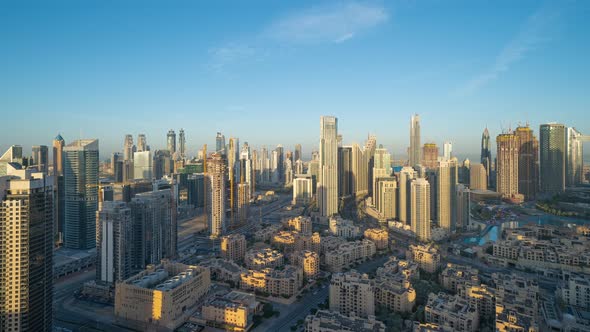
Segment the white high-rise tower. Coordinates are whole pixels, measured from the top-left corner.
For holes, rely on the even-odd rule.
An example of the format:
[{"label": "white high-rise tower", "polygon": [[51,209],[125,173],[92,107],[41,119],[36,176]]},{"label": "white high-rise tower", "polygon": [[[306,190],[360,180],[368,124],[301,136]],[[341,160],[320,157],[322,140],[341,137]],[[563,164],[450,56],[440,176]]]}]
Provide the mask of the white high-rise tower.
[{"label": "white high-rise tower", "polygon": [[338,177],[337,173],[338,167],[338,151],[337,128],[337,118],[333,116],[322,116],[321,119],[319,167],[318,196],[318,204],[322,216],[330,216],[338,213]]}]

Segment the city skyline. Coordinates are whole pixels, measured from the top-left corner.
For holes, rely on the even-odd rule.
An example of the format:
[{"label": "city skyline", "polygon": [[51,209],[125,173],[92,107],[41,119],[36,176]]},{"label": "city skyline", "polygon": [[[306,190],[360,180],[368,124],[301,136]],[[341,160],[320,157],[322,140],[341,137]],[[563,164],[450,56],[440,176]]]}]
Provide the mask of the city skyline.
[{"label": "city skyline", "polygon": [[[306,157],[317,144],[315,118],[329,113],[343,120],[339,129],[346,142],[362,142],[370,132],[395,156],[406,152],[409,115],[421,114],[422,143],[452,141],[457,154],[477,155],[478,147],[473,141],[487,125],[493,137],[504,129],[528,122],[536,132],[540,124],[554,121],[578,128],[581,133],[590,132],[590,125],[585,114],[589,104],[583,87],[588,86],[589,69],[584,61],[590,53],[584,11],[590,4],[583,2],[551,2],[521,1],[517,7],[507,1],[490,4],[480,2],[436,3],[331,2],[316,3],[302,2],[269,6],[237,4],[227,7],[182,4],[163,10],[155,4],[135,13],[131,7],[70,5],[62,12],[52,5],[39,5],[34,9],[7,5],[0,18],[8,24],[17,22],[28,28],[1,33],[13,48],[0,54],[6,70],[0,82],[0,109],[11,110],[5,116],[8,123],[20,117],[33,118],[26,133],[16,128],[0,132],[0,150],[12,145],[46,145],[59,133],[69,141],[90,137],[100,138],[103,152],[120,151],[123,134],[145,133],[153,146],[164,147],[166,130],[185,128],[188,153],[193,155],[219,131],[249,142],[251,146],[302,144]],[[308,20],[313,23],[306,29],[297,24]],[[470,127],[464,126],[460,118],[470,118]],[[33,61],[38,54],[44,54],[44,61]],[[242,13],[254,15],[252,20],[242,18]],[[478,21],[468,30],[462,25]],[[282,114],[292,114],[288,124]],[[493,11],[489,18],[482,14]],[[255,132],[249,128],[265,128]],[[284,128],[300,128],[297,132]]]}]

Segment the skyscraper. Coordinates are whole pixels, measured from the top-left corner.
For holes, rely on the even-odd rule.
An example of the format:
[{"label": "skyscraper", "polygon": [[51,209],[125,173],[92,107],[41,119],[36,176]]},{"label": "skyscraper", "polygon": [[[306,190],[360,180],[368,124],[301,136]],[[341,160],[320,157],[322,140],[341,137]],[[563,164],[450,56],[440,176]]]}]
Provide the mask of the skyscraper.
[{"label": "skyscraper", "polygon": [[[352,169],[352,146],[344,146],[342,147],[338,147],[338,172],[339,184],[338,182],[339,197],[343,197],[350,196],[352,193],[353,182]],[[299,165],[303,166],[301,161],[296,164],[299,169]]]},{"label": "skyscraper", "polygon": [[64,147],[64,177],[65,199],[65,246],[69,248],[78,249],[87,249],[94,248],[96,244],[96,213],[98,206],[99,153],[99,143],[97,139],[81,139],[73,142]]},{"label": "skyscraper", "polygon": [[225,137],[221,132],[217,132],[216,137],[216,150],[215,152],[222,155],[225,155]]},{"label": "skyscraper", "polygon": [[443,158],[447,160],[450,160],[452,156],[452,142],[449,141],[445,141],[443,147]]},{"label": "skyscraper", "polygon": [[411,225],[411,211],[410,188],[410,183],[415,177],[415,170],[411,167],[403,167],[399,173],[398,190],[398,210],[397,214],[399,221],[407,225]]},{"label": "skyscraper", "polygon": [[420,151],[421,147],[420,118],[418,114],[416,114],[411,117],[410,130],[410,138],[409,161],[409,166],[415,166],[421,162],[421,155]]},{"label": "skyscraper", "polygon": [[438,163],[439,149],[435,143],[425,143],[423,147],[423,158],[421,163],[424,167],[433,169],[437,167]]},{"label": "skyscraper", "polygon": [[139,134],[138,137],[137,148],[137,152],[139,152],[148,151],[149,149],[147,142],[146,135],[144,134]]},{"label": "skyscraper", "polygon": [[373,173],[375,160],[375,153],[377,146],[377,139],[375,135],[369,135],[364,147],[363,155],[364,159],[364,163],[366,164],[367,174],[367,186],[369,195],[373,195],[373,185],[374,187],[373,178],[374,178]]},{"label": "skyscraper", "polygon": [[387,151],[381,144],[379,148],[375,149],[373,166],[372,177],[372,187],[376,189],[373,192],[373,201],[375,202],[380,194],[379,190],[377,190],[377,184],[378,180],[382,178],[386,178],[390,177],[391,173],[391,155]]},{"label": "skyscraper", "polygon": [[352,186],[353,184],[352,192],[355,196],[359,197],[368,193],[368,164],[366,163],[365,152],[361,149],[359,145],[355,143],[352,146]]},{"label": "skyscraper", "polygon": [[247,222],[249,215],[250,193],[249,183],[242,182],[237,185],[237,205],[236,209],[237,217],[237,221],[239,224],[243,224]]},{"label": "skyscraper", "polygon": [[132,215],[131,210],[124,201],[106,201],[101,203],[99,209],[96,213],[97,226],[98,228],[96,241],[97,249],[96,281],[113,284],[127,279],[131,274],[131,258],[133,241],[132,234]]},{"label": "skyscraper", "polygon": [[57,176],[62,175],[63,175],[63,150],[65,143],[65,142],[61,135],[58,134],[53,141],[53,175]]},{"label": "skyscraper", "polygon": [[412,222],[411,227],[412,231],[416,234],[417,238],[422,241],[429,241],[431,238],[431,228],[430,223],[431,219],[430,214],[430,186],[427,180],[423,178],[413,179],[410,186],[411,198],[411,218]]},{"label": "skyscraper", "polygon": [[527,126],[518,126],[514,133],[518,140],[518,192],[523,195],[524,195],[525,199],[533,199],[536,195],[538,187],[538,141],[534,135],[532,129]]},{"label": "skyscraper", "polygon": [[12,145],[0,158],[0,176],[7,174],[8,164],[14,162],[18,163],[24,166],[23,163],[22,146],[18,145]]},{"label": "skyscraper", "polygon": [[48,168],[48,147],[44,145],[34,145],[36,146],[32,146],[32,154],[33,164],[31,165],[37,166],[38,170],[41,172],[47,172]]},{"label": "skyscraper", "polygon": [[471,190],[487,190],[487,176],[485,168],[482,164],[479,163],[475,164],[470,164],[470,178],[469,185]]},{"label": "skyscraper", "polygon": [[178,142],[179,148],[180,157],[184,159],[185,157],[186,159],[186,142],[185,133],[183,129],[181,128],[179,132],[179,138]]},{"label": "skyscraper", "polygon": [[206,196],[208,213],[209,231],[212,238],[216,238],[224,234],[226,230],[225,209],[225,162],[219,153],[212,154],[207,163],[206,183],[207,191]]},{"label": "skyscraper", "polygon": [[278,182],[283,183],[284,183],[285,177],[284,179],[285,174],[284,163],[284,151],[283,146],[279,144],[275,149],[276,153],[276,169],[278,176]]},{"label": "skyscraper", "polygon": [[170,129],[167,134],[167,149],[170,153],[172,156],[176,151],[176,135],[174,130],[172,129]]},{"label": "skyscraper", "polygon": [[145,150],[139,151],[134,153],[133,162],[134,169],[133,171],[134,179],[140,179],[151,180],[153,177],[153,161],[151,151]]},{"label": "skyscraper", "polygon": [[7,176],[0,177],[0,321],[0,331],[52,331],[53,266],[52,261],[53,254],[54,192],[54,178],[43,173],[17,169],[8,165]]},{"label": "skyscraper", "polygon": [[295,147],[294,158],[294,162],[297,162],[297,160],[302,160],[302,149],[301,144],[296,144]]},{"label": "skyscraper", "polygon": [[491,146],[489,131],[488,131],[487,126],[482,134],[481,145],[481,163],[484,167],[486,171],[487,181],[488,185],[490,183],[491,169],[492,165]]},{"label": "skyscraper", "polygon": [[124,145],[123,152],[124,160],[132,160],[134,151],[133,136],[130,134],[126,134],[128,135],[125,135]]},{"label": "skyscraper", "polygon": [[437,219],[439,226],[448,232],[451,232],[455,230],[456,215],[454,214],[456,208],[455,204],[456,188],[458,181],[458,167],[456,158],[449,160],[440,161],[437,170],[437,184],[436,188],[437,192],[436,198],[437,202]]},{"label": "skyscraper", "polygon": [[497,144],[497,158],[496,181],[497,179],[496,191],[507,197],[511,197],[519,193],[518,188],[519,180],[518,160],[519,162],[519,141],[517,136],[511,133],[507,133],[498,135],[496,140]]},{"label": "skyscraper", "polygon": [[337,130],[337,118],[333,116],[321,116],[319,173],[318,192],[318,205],[322,216],[327,217],[338,213],[338,153]]},{"label": "skyscraper", "polygon": [[566,186],[574,186],[582,184],[583,180],[583,146],[582,139],[583,135],[573,127],[569,127],[567,130],[567,135],[566,142],[567,146],[566,163]]},{"label": "skyscraper", "polygon": [[379,194],[376,196],[375,205],[377,209],[383,218],[388,219],[393,219],[397,217],[397,181],[392,177],[385,178],[380,178],[377,182],[375,192]]},{"label": "skyscraper", "polygon": [[548,193],[558,193],[565,191],[566,165],[566,151],[567,147],[566,140],[566,127],[562,124],[551,123],[540,125],[540,176],[541,190]]}]

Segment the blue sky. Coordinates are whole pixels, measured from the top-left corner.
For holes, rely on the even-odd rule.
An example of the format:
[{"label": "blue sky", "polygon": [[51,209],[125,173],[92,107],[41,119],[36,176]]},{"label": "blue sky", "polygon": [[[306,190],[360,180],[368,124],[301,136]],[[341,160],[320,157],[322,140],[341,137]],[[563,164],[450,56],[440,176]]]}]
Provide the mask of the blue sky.
[{"label": "blue sky", "polygon": [[145,133],[152,148],[164,147],[167,129],[185,129],[191,154],[205,143],[212,145],[217,130],[255,146],[283,144],[288,150],[300,142],[306,155],[318,144],[320,114],[337,115],[345,143],[362,142],[370,132],[398,158],[408,146],[409,117],[416,112],[422,116],[423,142],[452,140],[457,154],[478,155],[481,132],[487,124],[493,137],[503,130],[528,121],[538,133],[538,124],[555,120],[577,128],[590,134],[590,64],[590,2],[586,1],[429,1],[102,1],[0,2],[0,74],[1,150],[11,145],[51,144],[51,140],[59,131],[68,142],[81,136],[99,138],[103,154],[121,149],[125,133]]}]

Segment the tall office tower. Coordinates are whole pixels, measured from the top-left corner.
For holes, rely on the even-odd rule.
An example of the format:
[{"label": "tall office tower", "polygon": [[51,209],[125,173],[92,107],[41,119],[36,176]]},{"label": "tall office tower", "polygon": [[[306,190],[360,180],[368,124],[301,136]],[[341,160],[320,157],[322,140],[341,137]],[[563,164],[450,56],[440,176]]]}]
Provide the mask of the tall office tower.
[{"label": "tall office tower", "polygon": [[355,143],[352,147],[352,183],[353,185],[352,192],[355,196],[359,197],[368,193],[368,165],[366,161],[365,155],[365,151],[362,150],[359,145]]},{"label": "tall office tower", "polygon": [[460,229],[467,229],[470,223],[470,206],[471,202],[470,197],[471,190],[462,184],[458,184],[456,190],[456,209],[457,213],[456,222],[456,227]]},{"label": "tall office tower", "polygon": [[379,193],[376,197],[375,205],[377,209],[383,218],[388,219],[395,219],[397,216],[397,181],[392,176],[387,178],[381,178],[377,181],[376,190]]},{"label": "tall office tower", "polygon": [[127,134],[126,136],[125,134],[124,146],[123,150],[124,160],[132,160],[134,151],[133,137],[131,134]]},{"label": "tall office tower", "polygon": [[124,160],[122,165],[123,169],[123,181],[121,182],[126,182],[130,181],[134,179],[134,163],[132,159],[130,160]]},{"label": "tall office tower", "polygon": [[[153,154],[152,173],[153,178],[160,179],[165,176],[174,173],[174,164],[173,157],[169,150],[155,150]],[[148,153],[152,153],[149,150]]]},{"label": "tall office tower", "polygon": [[493,162],[491,154],[491,144],[489,132],[486,126],[482,134],[481,145],[481,155],[480,157],[481,163],[484,167],[486,171],[487,183],[490,184],[491,173],[492,169],[492,162]]},{"label": "tall office tower", "polygon": [[452,156],[452,142],[448,141],[445,141],[443,145],[443,158],[446,160],[450,160]]},{"label": "tall office tower", "polygon": [[[391,155],[387,151],[381,144],[379,148],[375,149],[371,180],[372,182],[372,188],[378,188],[377,187],[377,182],[382,178],[386,178],[390,177],[391,173]],[[373,192],[373,201],[375,202],[377,198],[380,194],[379,190],[375,189]]]},{"label": "tall office tower", "polygon": [[566,154],[567,150],[566,135],[566,127],[562,124],[550,123],[540,125],[540,162],[539,160],[541,191],[549,193],[558,193],[565,191],[566,165]]},{"label": "tall office tower", "polygon": [[435,143],[425,143],[423,147],[423,156],[421,164],[424,167],[434,169],[438,166],[439,149]]},{"label": "tall office tower", "polygon": [[225,155],[225,137],[221,132],[217,132],[216,137],[216,148],[215,152],[222,155]]},{"label": "tall office tower", "polygon": [[286,151],[285,154],[285,161],[290,160],[293,165],[294,162],[293,157],[293,153],[290,151]]},{"label": "tall office tower", "polygon": [[47,172],[48,170],[48,147],[44,145],[35,145],[37,146],[32,146],[32,157],[33,161],[32,165],[36,166],[40,172]]},{"label": "tall office tower", "polygon": [[117,152],[113,152],[111,156],[111,169],[113,176],[113,180],[116,184],[117,183],[123,182],[123,167],[124,163],[122,154]]},{"label": "tall office tower", "polygon": [[284,183],[285,179],[284,178],[285,173],[284,164],[284,151],[283,146],[279,144],[275,149],[276,153],[277,161],[277,172],[279,176],[279,181],[280,183]]},{"label": "tall office tower", "polygon": [[206,184],[207,191],[206,196],[206,205],[209,215],[208,219],[209,225],[209,231],[212,238],[216,238],[223,235],[226,231],[225,208],[225,162],[221,154],[217,153],[212,154],[207,163]]},{"label": "tall office tower", "polygon": [[240,183],[246,183],[249,185],[250,193],[253,194],[255,190],[254,188],[255,184],[255,177],[253,167],[253,161],[251,155],[249,146],[246,141],[241,150],[239,162],[239,166],[240,170],[239,172],[240,178]]},{"label": "tall office tower", "polygon": [[52,331],[53,260],[54,191],[54,180],[52,176],[30,170],[17,169],[7,164],[7,176],[0,177],[0,295],[0,331]]},{"label": "tall office tower", "polygon": [[97,228],[98,226],[96,242],[97,250],[96,281],[111,284],[125,280],[131,275],[131,264],[132,226],[132,215],[131,210],[124,201],[105,201],[100,204],[99,210],[96,212]]},{"label": "tall office tower", "polygon": [[271,182],[274,183],[279,183],[280,179],[279,172],[278,159],[278,151],[274,150],[271,152],[270,167],[270,174]]},{"label": "tall office tower", "polygon": [[407,225],[410,225],[411,217],[411,213],[410,188],[410,182],[414,179],[416,175],[414,169],[411,167],[403,167],[399,173],[398,190],[398,209],[397,214],[399,221]]},{"label": "tall office tower", "polygon": [[438,181],[439,183],[438,176],[438,166],[434,169],[429,169],[426,171],[425,178],[429,183],[430,187],[430,196],[431,198],[430,203],[430,214],[432,219],[437,218],[438,214]]},{"label": "tall office tower", "polygon": [[487,190],[487,176],[485,168],[483,164],[470,164],[470,178],[469,185],[471,190],[480,190],[484,191]]},{"label": "tall office tower", "polygon": [[420,146],[421,148],[420,118],[418,114],[411,117],[410,130],[410,138],[409,161],[409,166],[414,166],[420,163],[421,161]]},{"label": "tall office tower", "polygon": [[536,197],[538,182],[538,141],[533,134],[533,130],[527,126],[518,126],[514,133],[516,135],[518,142],[518,192],[523,195],[524,195],[525,199],[532,199]]},{"label": "tall office tower", "polygon": [[345,273],[334,273],[332,277],[329,288],[329,309],[347,316],[354,313],[358,317],[366,318],[375,314],[374,288],[367,274],[361,274],[353,270]]},{"label": "tall office tower", "polygon": [[146,135],[144,134],[139,134],[138,137],[137,148],[137,152],[139,152],[148,151],[149,149],[147,142]]},{"label": "tall office tower", "polygon": [[566,142],[567,146],[566,161],[566,186],[576,186],[582,184],[583,180],[583,146],[582,139],[583,135],[573,127],[567,127]]},{"label": "tall office tower", "polygon": [[175,153],[176,151],[176,134],[174,130],[172,129],[170,129],[167,134],[167,149],[170,153],[171,155]]},{"label": "tall office tower", "polygon": [[140,193],[135,195],[128,204],[131,210],[132,218],[132,239],[129,249],[131,252],[131,267],[135,270],[144,268],[149,264],[157,264],[164,258],[174,259],[177,255],[177,214],[176,201],[173,188]]},{"label": "tall office tower", "polygon": [[411,228],[419,240],[424,241],[429,241],[431,238],[431,228],[430,224],[431,220],[430,213],[430,186],[427,180],[423,178],[413,179],[410,186],[411,198]]},{"label": "tall office tower", "polygon": [[317,151],[312,151],[311,158],[312,162],[314,160],[318,160],[319,162],[319,151],[315,150]]},{"label": "tall office tower", "polygon": [[237,185],[237,209],[236,207],[237,215],[237,219],[238,223],[243,224],[247,222],[249,215],[250,191],[249,184],[244,182]]},{"label": "tall office tower", "polygon": [[53,155],[52,153],[53,159],[53,175],[56,176],[63,175],[63,150],[65,143],[64,138],[59,134],[53,139]]},{"label": "tall office tower", "polygon": [[133,171],[134,179],[139,179],[152,180],[153,176],[153,161],[151,151],[145,150],[134,153],[133,162],[134,169]]},{"label": "tall office tower", "polygon": [[459,183],[460,183],[468,185],[469,183],[470,177],[469,173],[470,169],[470,164],[471,164],[470,160],[466,158],[463,161],[459,168]]},{"label": "tall office tower", "polygon": [[497,157],[496,180],[497,180],[496,191],[507,197],[511,197],[519,193],[518,189],[519,170],[518,168],[519,164],[519,141],[517,136],[513,134],[507,133],[498,135],[496,140],[497,146]]},{"label": "tall office tower", "polygon": [[337,118],[333,116],[322,116],[320,120],[321,124],[320,139],[319,179],[318,184],[318,205],[322,216],[326,217],[334,215],[338,213],[338,153],[337,130]]},{"label": "tall office tower", "polygon": [[304,174],[304,162],[300,159],[295,162],[295,175],[300,174]]},{"label": "tall office tower", "polygon": [[368,194],[373,196],[373,189],[374,185],[373,181],[374,175],[373,177],[373,172],[375,160],[375,153],[377,146],[377,140],[375,135],[370,135],[365,143],[364,151],[363,156],[365,159],[364,163],[366,164],[367,172],[367,178]]},{"label": "tall office tower", "polygon": [[287,186],[291,185],[293,181],[293,167],[291,158],[286,158],[284,164],[284,185]]},{"label": "tall office tower", "polygon": [[313,195],[313,181],[310,175],[306,174],[298,174],[293,183],[293,196],[292,205],[304,205],[310,203],[312,199]]},{"label": "tall office tower", "polygon": [[313,185],[313,193],[316,194],[317,189],[318,185],[319,175],[319,160],[313,160],[309,162],[309,166],[307,172],[307,174],[311,177]]},{"label": "tall office tower", "polygon": [[98,206],[99,155],[99,141],[96,139],[81,139],[73,142],[64,147],[64,177],[65,199],[65,247],[75,249],[87,249],[94,248],[96,244],[96,213]]},{"label": "tall office tower", "polygon": [[179,132],[178,149],[179,154],[182,159],[186,158],[186,139],[184,129],[181,128]]},{"label": "tall office tower", "polygon": [[[338,183],[339,197],[343,197],[350,196],[352,193],[353,182],[352,169],[353,168],[352,161],[352,146],[343,146],[338,148]],[[296,166],[299,167],[299,165]]]},{"label": "tall office tower", "polygon": [[456,194],[456,183],[453,182],[453,177],[456,181],[456,177],[452,176],[453,170],[456,170],[451,161],[445,161],[440,161],[437,170],[437,184],[436,189],[437,193],[436,197],[437,205],[437,213],[436,218],[440,227],[448,232],[454,231],[454,221],[452,212],[454,199],[453,198]]},{"label": "tall office tower", "polygon": [[296,144],[295,146],[294,157],[295,158],[293,158],[295,162],[298,160],[303,160],[302,153],[302,149],[301,144]]}]

